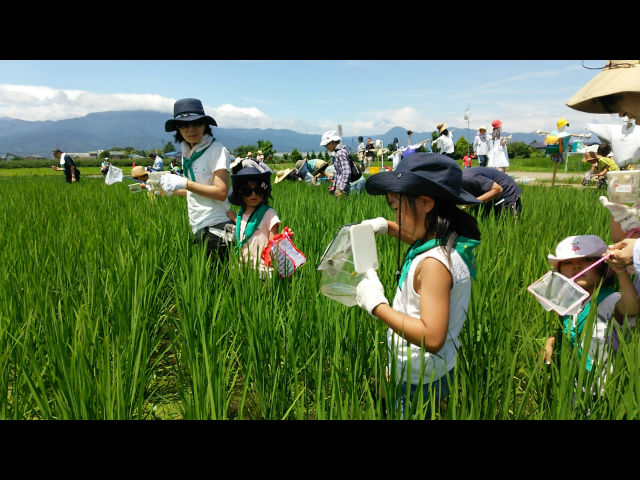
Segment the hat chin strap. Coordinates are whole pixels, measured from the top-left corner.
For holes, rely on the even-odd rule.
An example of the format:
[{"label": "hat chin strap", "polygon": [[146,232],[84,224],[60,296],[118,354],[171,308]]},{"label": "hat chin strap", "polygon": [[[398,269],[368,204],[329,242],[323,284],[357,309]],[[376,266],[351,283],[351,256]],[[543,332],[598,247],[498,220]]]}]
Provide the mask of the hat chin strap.
[{"label": "hat chin strap", "polygon": [[397,266],[395,276],[396,284],[399,281],[401,272],[401,263],[400,257],[401,253],[401,233],[402,211],[402,207],[403,199],[402,194],[400,194],[398,216],[398,229],[397,252]]}]

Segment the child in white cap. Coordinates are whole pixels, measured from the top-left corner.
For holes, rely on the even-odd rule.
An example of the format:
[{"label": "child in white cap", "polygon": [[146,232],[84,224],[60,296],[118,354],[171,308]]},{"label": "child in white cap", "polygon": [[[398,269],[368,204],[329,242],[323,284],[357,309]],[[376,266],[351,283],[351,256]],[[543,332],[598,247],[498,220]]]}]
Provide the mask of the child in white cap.
[{"label": "child in white cap", "polygon": [[[624,267],[612,266],[619,283],[620,292],[614,291],[614,278],[609,269],[608,264],[603,262],[574,280],[575,283],[592,295],[599,285],[600,287],[596,300],[597,314],[593,328],[591,344],[587,347],[583,343],[582,334],[591,306],[591,295],[586,301],[581,311],[574,315],[561,316],[562,332],[568,339],[570,344],[588,352],[586,367],[591,372],[595,359],[599,362],[606,361],[610,352],[617,350],[618,345],[619,325],[625,325],[625,318],[630,326],[634,326],[640,307],[640,302],[630,276]],[[548,254],[548,259],[552,267],[567,278],[571,278],[600,259],[607,250],[607,244],[597,235],[578,235],[565,238],[556,247],[555,255]],[[544,361],[550,365],[556,336],[549,336],[545,344]],[[615,317],[614,328],[610,328],[610,321]]]}]

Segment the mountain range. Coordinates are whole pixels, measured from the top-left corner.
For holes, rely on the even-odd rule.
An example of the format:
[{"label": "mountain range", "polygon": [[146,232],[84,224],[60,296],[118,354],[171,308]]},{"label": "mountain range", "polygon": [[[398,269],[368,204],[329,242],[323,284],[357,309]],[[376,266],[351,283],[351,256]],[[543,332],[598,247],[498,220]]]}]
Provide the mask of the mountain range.
[{"label": "mountain range", "polygon": [[[27,121],[5,118],[0,118],[0,155],[10,153],[19,156],[36,155],[50,158],[53,149],[57,148],[69,152],[85,152],[130,147],[141,150],[163,149],[167,142],[174,142],[173,133],[164,132],[164,123],[171,116],[164,113],[149,111],[118,111],[110,112],[91,113],[83,117],[54,121]],[[299,152],[320,152],[324,150],[320,145],[321,134],[305,134],[286,129],[259,129],[214,127],[214,136],[231,151],[242,145],[256,145],[258,140],[269,140],[277,153],[289,152],[296,148]],[[358,144],[357,136],[370,137],[374,140],[381,139],[385,147],[397,138],[400,146],[406,146],[408,142],[407,129],[399,127],[395,127],[384,133],[374,132],[363,132],[356,136],[343,137],[344,144],[355,152]],[[503,136],[514,135],[512,140],[528,144],[542,138],[532,133],[515,133],[503,132]],[[474,129],[450,127],[453,133],[455,143],[462,135],[472,143],[476,133]],[[414,144],[432,138],[431,132],[413,132],[410,143]]]}]

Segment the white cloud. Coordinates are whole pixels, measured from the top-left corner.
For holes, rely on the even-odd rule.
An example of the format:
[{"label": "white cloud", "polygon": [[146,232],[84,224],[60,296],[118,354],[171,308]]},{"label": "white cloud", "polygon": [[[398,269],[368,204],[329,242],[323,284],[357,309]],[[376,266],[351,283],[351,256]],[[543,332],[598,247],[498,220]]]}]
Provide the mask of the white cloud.
[{"label": "white cloud", "polygon": [[102,94],[79,90],[71,90],[57,89],[44,86],[0,84],[0,117],[6,117],[30,121],[57,120],[80,117],[94,112],[109,111],[134,110],[143,109],[171,113],[175,99],[168,98],[153,94]]}]

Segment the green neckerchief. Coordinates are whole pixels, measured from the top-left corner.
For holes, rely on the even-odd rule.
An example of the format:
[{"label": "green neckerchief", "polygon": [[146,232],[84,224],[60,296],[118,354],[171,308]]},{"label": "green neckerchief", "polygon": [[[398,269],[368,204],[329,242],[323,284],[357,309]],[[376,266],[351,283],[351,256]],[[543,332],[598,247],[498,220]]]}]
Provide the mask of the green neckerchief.
[{"label": "green neckerchief", "polygon": [[[582,333],[585,323],[590,311],[591,303],[591,298],[589,300],[578,314],[575,330],[572,325],[573,315],[564,315],[562,318],[564,328],[563,332],[569,335],[570,344],[579,348],[579,353],[582,354],[582,349],[580,345],[579,338]],[[597,306],[607,297],[613,293],[615,293],[615,291],[609,287],[601,287],[595,302]],[[587,357],[586,369],[590,371],[592,367],[592,361],[590,357]]]},{"label": "green neckerchief", "polygon": [[[480,241],[461,236],[458,236],[454,242],[453,247],[460,255],[468,267],[472,278],[476,279],[476,264],[473,250],[479,245]],[[438,239],[433,239],[428,241],[422,240],[418,240],[412,245],[407,253],[401,270],[401,274],[398,283],[399,289],[409,271],[412,260],[418,255],[434,247],[438,246]]]},{"label": "green neckerchief", "polygon": [[236,254],[238,254],[242,247],[253,234],[261,222],[265,213],[271,207],[263,202],[251,213],[244,232],[244,238],[240,240],[241,220],[245,209],[241,209],[237,215],[236,220],[236,243],[234,247]]},{"label": "green neckerchief", "polygon": [[206,147],[200,151],[194,153],[188,158],[183,156],[183,169],[186,177],[189,178],[189,174],[190,172],[193,181],[196,181],[194,173],[191,165],[214,143],[216,139],[212,137],[211,143]]}]

